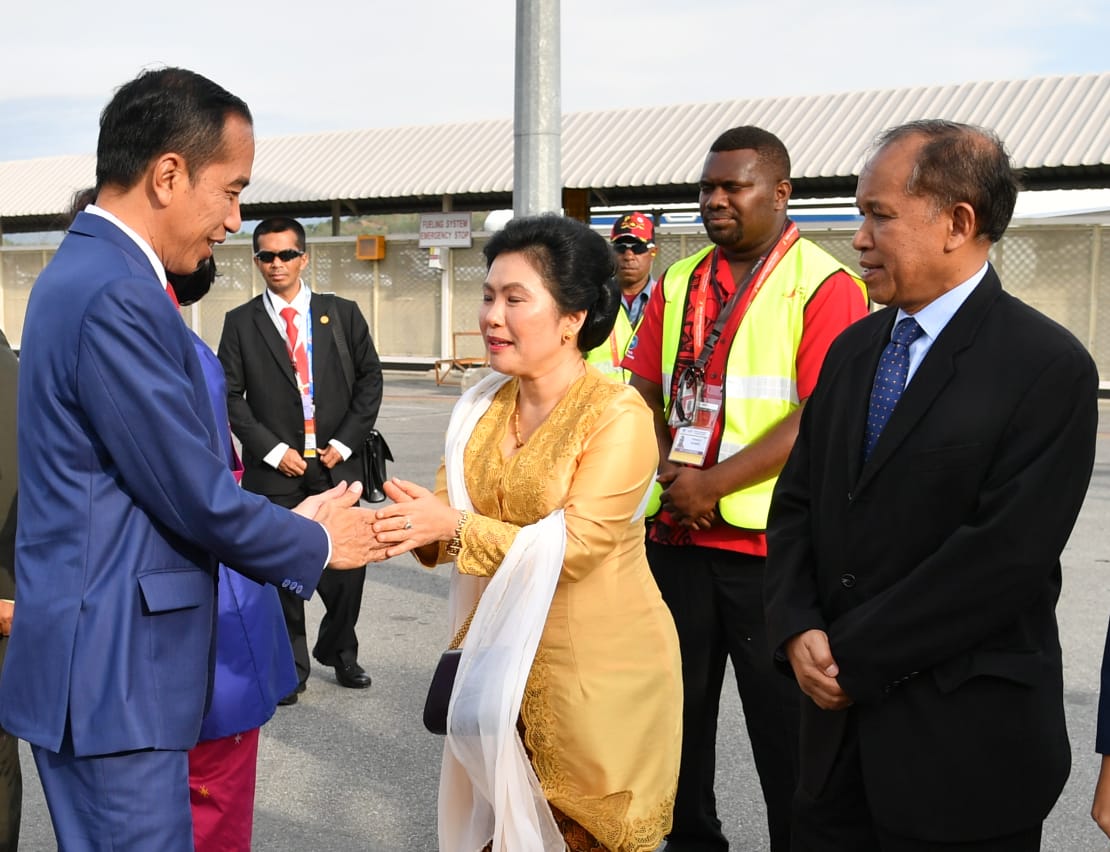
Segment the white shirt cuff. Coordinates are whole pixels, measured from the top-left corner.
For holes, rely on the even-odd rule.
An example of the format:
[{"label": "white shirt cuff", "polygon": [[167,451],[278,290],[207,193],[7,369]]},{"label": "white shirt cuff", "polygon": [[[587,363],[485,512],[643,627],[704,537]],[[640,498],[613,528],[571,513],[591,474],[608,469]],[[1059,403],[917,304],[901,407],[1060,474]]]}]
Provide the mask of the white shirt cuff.
[{"label": "white shirt cuff", "polygon": [[270,451],[263,459],[264,463],[277,470],[285,453],[291,447],[286,443],[280,443]]},{"label": "white shirt cuff", "polygon": [[339,453],[344,461],[348,460],[352,454],[352,450],[344,444],[336,439],[332,438],[329,442],[329,445],[336,449]]}]

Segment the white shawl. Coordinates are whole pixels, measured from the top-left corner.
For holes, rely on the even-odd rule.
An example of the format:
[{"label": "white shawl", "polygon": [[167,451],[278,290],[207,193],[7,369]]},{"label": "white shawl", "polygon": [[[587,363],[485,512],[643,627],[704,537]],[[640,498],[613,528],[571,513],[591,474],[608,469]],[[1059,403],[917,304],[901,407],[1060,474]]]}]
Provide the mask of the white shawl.
[{"label": "white shawl", "polygon": [[[492,852],[562,852],[566,847],[516,729],[524,690],[562,568],[566,542],[565,520],[560,509],[536,523],[522,528],[492,579],[475,577],[452,570],[449,604],[453,636],[480,598],[480,603],[466,636],[449,708],[439,791],[439,843],[441,852],[478,852],[493,837]],[[510,377],[494,372],[468,391],[454,408],[447,435],[445,456],[449,503],[455,508],[473,510],[464,480],[463,455],[468,438],[496,392]]]}]

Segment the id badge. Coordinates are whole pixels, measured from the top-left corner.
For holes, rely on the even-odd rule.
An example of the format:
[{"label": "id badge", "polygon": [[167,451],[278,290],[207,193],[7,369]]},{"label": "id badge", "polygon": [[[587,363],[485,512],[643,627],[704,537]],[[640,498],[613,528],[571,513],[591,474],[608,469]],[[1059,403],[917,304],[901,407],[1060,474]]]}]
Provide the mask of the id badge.
[{"label": "id badge", "polygon": [[721,385],[707,385],[698,401],[693,423],[676,429],[668,461],[699,467],[704,466],[709,446],[721,408],[722,390]]},{"label": "id badge", "polygon": [[317,448],[314,419],[314,406],[312,398],[307,396],[302,396],[302,405],[305,429],[304,430],[304,457],[309,458],[314,458],[317,454]]}]

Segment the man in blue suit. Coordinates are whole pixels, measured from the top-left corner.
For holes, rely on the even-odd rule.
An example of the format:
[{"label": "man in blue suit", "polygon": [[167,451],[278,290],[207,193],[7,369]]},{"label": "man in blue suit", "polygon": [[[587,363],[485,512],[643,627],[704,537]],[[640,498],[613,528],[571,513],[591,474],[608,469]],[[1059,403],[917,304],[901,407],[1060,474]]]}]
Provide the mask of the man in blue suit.
[{"label": "man in blue suit", "polygon": [[359,490],[335,489],[292,513],[237,487],[220,445],[228,424],[217,423],[193,342],[165,289],[165,271],[189,272],[241,224],[238,196],[249,181],[254,153],[252,120],[246,104],[217,85],[187,70],[170,68],[145,72],[120,88],[101,116],[97,155],[97,202],[81,213],[32,290],[24,325],[19,402],[20,485],[16,559],[19,600],[0,689],[0,727],[30,742],[61,850],[192,850],[186,751],[196,743],[209,692],[213,654],[217,565],[221,561],[248,576],[309,597],[324,567],[354,568],[376,559],[369,512],[355,508]]}]

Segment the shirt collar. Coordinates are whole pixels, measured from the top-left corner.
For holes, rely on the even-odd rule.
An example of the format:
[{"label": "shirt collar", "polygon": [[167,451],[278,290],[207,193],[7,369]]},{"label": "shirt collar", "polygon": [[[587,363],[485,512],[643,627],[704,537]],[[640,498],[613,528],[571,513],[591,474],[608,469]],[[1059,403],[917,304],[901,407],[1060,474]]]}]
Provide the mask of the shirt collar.
[{"label": "shirt collar", "polygon": [[307,314],[310,306],[311,292],[307,284],[300,278],[300,288],[291,302],[287,302],[281,297],[275,294],[267,288],[265,291],[265,295],[275,314],[279,316],[281,310],[286,307],[293,307],[299,315],[303,316]]},{"label": "shirt collar", "polygon": [[656,284],[656,280],[649,275],[648,281],[642,289],[630,300],[621,291],[621,299],[626,304],[634,304],[638,301],[645,303],[650,296]]},{"label": "shirt collar", "polygon": [[[935,299],[912,316],[930,339],[934,341],[984,277],[988,268],[986,261],[981,268],[968,279]],[[912,315],[899,308],[895,321],[895,326],[903,319]]]},{"label": "shirt collar", "polygon": [[110,212],[93,204],[89,204],[85,209],[86,212],[104,219],[114,225],[138,246],[151,264],[153,271],[164,287],[167,283],[167,278],[164,266],[150,245],[144,240],[131,228]]}]

